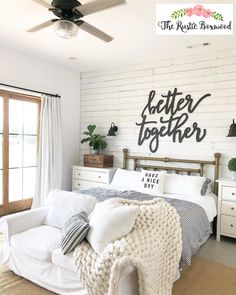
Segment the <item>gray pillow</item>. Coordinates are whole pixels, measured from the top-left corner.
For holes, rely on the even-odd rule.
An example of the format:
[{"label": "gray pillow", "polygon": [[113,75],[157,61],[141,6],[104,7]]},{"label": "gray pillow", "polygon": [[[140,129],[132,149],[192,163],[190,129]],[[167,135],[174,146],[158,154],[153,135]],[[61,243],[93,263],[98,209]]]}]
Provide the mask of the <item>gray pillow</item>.
[{"label": "gray pillow", "polygon": [[77,245],[83,241],[86,237],[89,230],[89,224],[88,217],[87,213],[84,211],[73,216],[66,221],[62,229],[61,230],[61,245],[62,251],[64,255],[74,250]]},{"label": "gray pillow", "polygon": [[206,192],[207,194],[209,184],[212,182],[210,179],[206,179],[204,183],[203,184],[203,185],[201,189],[201,194],[202,196],[206,195]]}]

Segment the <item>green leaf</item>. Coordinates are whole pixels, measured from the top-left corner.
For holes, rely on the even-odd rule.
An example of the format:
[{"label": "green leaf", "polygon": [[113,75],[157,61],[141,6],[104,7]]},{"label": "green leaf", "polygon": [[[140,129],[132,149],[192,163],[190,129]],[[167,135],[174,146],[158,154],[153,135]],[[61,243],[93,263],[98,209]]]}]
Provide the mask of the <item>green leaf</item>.
[{"label": "green leaf", "polygon": [[232,171],[236,171],[236,158],[233,158],[229,161],[228,166],[229,170]]},{"label": "green leaf", "polygon": [[82,144],[89,141],[91,139],[89,138],[84,138],[86,139],[82,139],[81,142]]},{"label": "green leaf", "polygon": [[88,125],[87,130],[88,128],[90,134],[91,136],[96,128],[96,125]]},{"label": "green leaf", "polygon": [[212,12],[212,16],[215,20],[219,21],[223,21],[224,19],[223,20],[223,15],[219,13],[215,12]]},{"label": "green leaf", "polygon": [[91,134],[87,131],[83,132],[82,134],[90,136]]},{"label": "green leaf", "polygon": [[176,10],[171,14],[171,18],[176,19],[184,17],[185,13],[185,9],[178,9],[180,10]]}]

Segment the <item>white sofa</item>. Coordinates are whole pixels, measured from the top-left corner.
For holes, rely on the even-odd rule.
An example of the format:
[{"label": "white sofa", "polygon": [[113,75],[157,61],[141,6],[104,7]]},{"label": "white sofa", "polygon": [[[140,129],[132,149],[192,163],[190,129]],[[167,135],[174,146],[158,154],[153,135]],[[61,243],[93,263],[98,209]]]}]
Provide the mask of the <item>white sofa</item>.
[{"label": "white sofa", "polygon": [[[15,273],[49,290],[62,295],[88,295],[78,278],[73,260],[73,252],[67,255],[63,255],[60,248],[60,229],[48,225],[44,225],[44,221],[47,215],[48,208],[39,208],[6,216],[0,219],[0,230],[4,235],[5,244],[4,257],[8,259],[10,269]],[[124,270],[120,279],[118,295],[134,295],[138,294],[138,286],[137,273],[131,266]]]}]

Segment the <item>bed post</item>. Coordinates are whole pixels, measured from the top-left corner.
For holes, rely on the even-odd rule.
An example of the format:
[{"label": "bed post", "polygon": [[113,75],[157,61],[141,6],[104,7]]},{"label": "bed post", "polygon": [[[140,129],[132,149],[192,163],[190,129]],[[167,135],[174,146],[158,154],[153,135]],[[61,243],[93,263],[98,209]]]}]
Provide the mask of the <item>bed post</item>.
[{"label": "bed post", "polygon": [[214,154],[215,160],[215,165],[214,180],[214,193],[217,194],[218,194],[218,184],[217,180],[219,179],[219,175],[220,161],[221,155],[220,153],[216,153]]},{"label": "bed post", "polygon": [[127,169],[127,161],[128,149],[124,148],[126,149],[123,149],[123,169]]}]

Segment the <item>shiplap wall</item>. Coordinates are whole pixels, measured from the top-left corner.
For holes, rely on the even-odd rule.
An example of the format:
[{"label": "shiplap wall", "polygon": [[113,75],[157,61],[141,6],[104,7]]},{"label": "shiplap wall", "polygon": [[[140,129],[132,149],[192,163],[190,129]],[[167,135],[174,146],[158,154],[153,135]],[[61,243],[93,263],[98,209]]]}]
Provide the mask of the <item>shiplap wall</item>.
[{"label": "shiplap wall", "polygon": [[[81,73],[81,112],[80,117],[81,135],[89,123],[96,124],[98,132],[107,133],[111,122],[115,122],[119,129],[116,137],[108,138],[107,154],[113,154],[115,158],[115,166],[122,166],[122,150],[125,146],[132,153],[146,155],[164,156],[194,159],[212,159],[215,152],[222,153],[220,176],[230,176],[226,165],[231,157],[236,157],[236,138],[226,138],[233,118],[236,117],[236,48],[226,50],[177,58],[173,58],[125,67],[99,71]],[[137,145],[139,129],[135,123],[141,121],[141,112],[146,104],[150,90],[157,90],[156,102],[160,94],[165,94],[175,87],[185,95],[191,94],[196,102],[203,94],[210,93],[211,97],[204,100],[193,114],[190,114],[188,125],[194,121],[198,122],[199,126],[207,129],[207,135],[202,142],[196,143],[194,137],[187,139],[182,143],[173,143],[171,138],[165,137],[160,139],[160,145],[157,153],[151,154],[148,147],[148,141],[141,146]],[[80,162],[83,163],[83,154],[89,152],[88,146],[84,143],[80,148]]]}]

